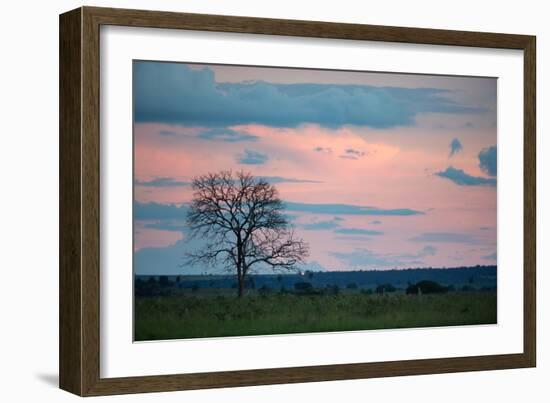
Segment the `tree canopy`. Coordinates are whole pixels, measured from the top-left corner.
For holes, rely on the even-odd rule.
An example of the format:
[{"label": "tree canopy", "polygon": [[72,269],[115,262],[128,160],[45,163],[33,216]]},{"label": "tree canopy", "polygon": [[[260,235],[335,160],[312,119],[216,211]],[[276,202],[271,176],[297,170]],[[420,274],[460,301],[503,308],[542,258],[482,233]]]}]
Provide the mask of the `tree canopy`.
[{"label": "tree canopy", "polygon": [[223,266],[226,270],[236,272],[238,283],[238,295],[243,296],[246,275],[255,267],[264,267],[274,269],[292,270],[300,263],[304,263],[309,253],[309,248],[306,242],[296,236],[292,227],[284,213],[284,205],[275,187],[262,178],[255,177],[248,173],[240,172],[223,171],[216,173],[211,173],[194,178],[192,182],[193,198],[187,214],[187,224],[190,229],[192,237],[199,237],[206,242],[197,250],[187,254],[191,264],[207,264],[213,266]]}]

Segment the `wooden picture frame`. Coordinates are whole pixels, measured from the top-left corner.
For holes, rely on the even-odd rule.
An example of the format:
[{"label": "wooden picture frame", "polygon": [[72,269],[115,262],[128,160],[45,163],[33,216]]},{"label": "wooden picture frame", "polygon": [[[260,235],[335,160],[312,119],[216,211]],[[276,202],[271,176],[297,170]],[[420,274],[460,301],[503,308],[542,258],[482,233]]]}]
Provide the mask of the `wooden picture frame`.
[{"label": "wooden picture frame", "polygon": [[[81,396],[88,396],[271,384],[321,381],[531,367],[536,366],[536,290],[535,283],[536,261],[536,142],[535,138],[536,88],[536,48],[534,36],[320,22],[287,20],[87,7],[82,7],[60,15],[60,313],[60,388]],[[99,117],[100,29],[102,25],[160,28],[342,39],[523,50],[524,54],[524,260],[523,353],[496,355],[281,368],[115,378],[100,378],[100,284],[99,267],[100,227]]]}]

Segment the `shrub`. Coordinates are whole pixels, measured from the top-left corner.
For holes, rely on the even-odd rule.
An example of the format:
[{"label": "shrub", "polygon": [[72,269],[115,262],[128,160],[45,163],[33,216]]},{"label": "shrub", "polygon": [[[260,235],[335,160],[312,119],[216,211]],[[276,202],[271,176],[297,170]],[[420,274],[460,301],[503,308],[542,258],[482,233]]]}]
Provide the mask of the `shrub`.
[{"label": "shrub", "polygon": [[423,280],[413,285],[409,285],[406,290],[406,294],[419,294],[417,293],[425,294],[444,293],[450,290],[449,288],[442,285],[434,281],[428,280]]},{"label": "shrub", "polygon": [[381,294],[388,292],[390,293],[396,291],[396,288],[391,284],[388,283],[384,284],[378,285],[376,289],[376,293]]},{"label": "shrub", "polygon": [[406,294],[413,294],[415,295],[419,293],[419,290],[417,285],[415,284],[409,284],[407,288],[406,289]]}]

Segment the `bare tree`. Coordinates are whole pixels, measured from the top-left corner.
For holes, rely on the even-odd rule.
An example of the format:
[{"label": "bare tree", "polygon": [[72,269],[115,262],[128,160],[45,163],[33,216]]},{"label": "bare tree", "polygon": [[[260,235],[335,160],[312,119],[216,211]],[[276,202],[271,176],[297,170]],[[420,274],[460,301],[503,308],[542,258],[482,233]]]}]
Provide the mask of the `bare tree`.
[{"label": "bare tree", "polygon": [[193,199],[187,214],[187,221],[192,237],[205,239],[206,243],[197,251],[187,254],[190,264],[204,263],[213,266],[220,265],[237,275],[239,297],[243,296],[246,277],[253,267],[265,267],[292,270],[299,263],[303,263],[308,255],[308,245],[301,239],[296,238],[292,227],[283,213],[284,205],[275,187],[262,178],[255,178],[250,173],[223,171],[218,173],[212,173],[194,178],[192,185],[194,192]]}]

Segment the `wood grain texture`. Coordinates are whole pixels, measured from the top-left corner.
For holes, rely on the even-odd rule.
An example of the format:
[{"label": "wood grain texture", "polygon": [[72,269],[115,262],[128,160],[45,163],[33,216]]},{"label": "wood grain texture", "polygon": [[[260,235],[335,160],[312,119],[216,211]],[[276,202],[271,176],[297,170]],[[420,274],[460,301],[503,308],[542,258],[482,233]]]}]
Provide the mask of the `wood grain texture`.
[{"label": "wood grain texture", "polygon": [[59,218],[60,231],[59,246],[59,331],[60,335],[59,346],[59,380],[61,388],[81,395],[82,359],[81,355],[83,348],[81,337],[82,333],[81,286],[82,282],[81,261],[81,172],[81,113],[82,107],[80,94],[81,76],[81,36],[80,32],[81,10],[75,10],[60,16],[60,63],[59,90],[60,94],[59,115],[59,168],[60,191]]},{"label": "wood grain texture", "polygon": [[492,33],[384,26],[296,20],[197,14],[154,11],[85,7],[87,11],[102,24],[143,27],[181,29],[224,32],[262,34],[341,39],[430,44],[495,48],[523,49],[530,36]]},{"label": "wood grain texture", "polygon": [[[60,18],[60,308],[60,388],[84,396],[270,384],[320,381],[530,367],[536,364],[535,286],[536,282],[536,168],[535,119],[536,105],[535,36],[470,32],[272,19],[84,7],[64,14]],[[99,31],[101,25],[113,25],[327,38],[494,48],[520,49],[524,51],[524,199],[524,353],[516,354],[334,365],[120,378],[100,378],[100,239],[99,224],[100,214],[99,57]]]},{"label": "wood grain texture", "polygon": [[99,117],[100,106],[99,102],[99,76],[100,72],[99,63],[99,26],[90,15],[86,8],[82,8],[82,96],[83,108],[81,112],[82,118],[82,218],[82,265],[81,269],[83,285],[82,292],[82,331],[83,355],[82,388],[84,394],[89,394],[97,382],[100,372],[100,221],[100,140]]},{"label": "wood grain texture", "polygon": [[531,37],[524,49],[524,246],[524,356],[531,366],[536,366],[536,41],[535,37]]}]

